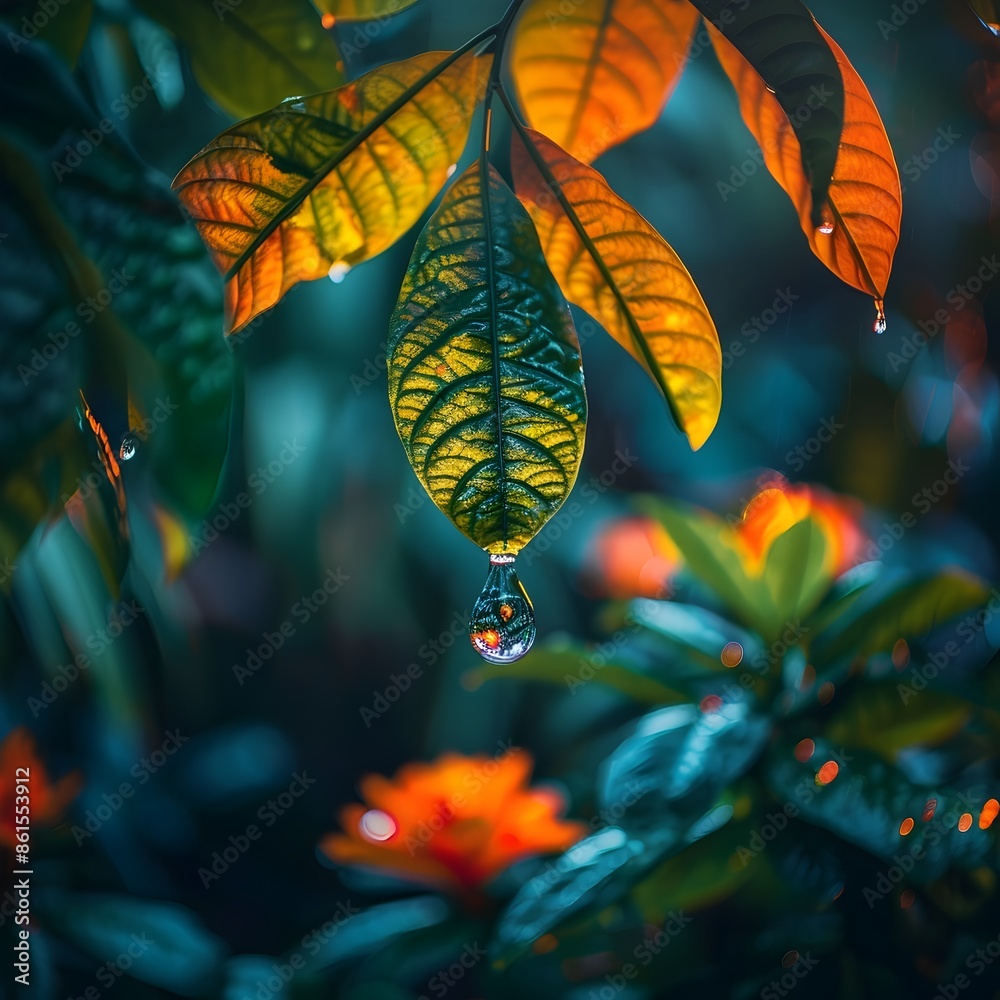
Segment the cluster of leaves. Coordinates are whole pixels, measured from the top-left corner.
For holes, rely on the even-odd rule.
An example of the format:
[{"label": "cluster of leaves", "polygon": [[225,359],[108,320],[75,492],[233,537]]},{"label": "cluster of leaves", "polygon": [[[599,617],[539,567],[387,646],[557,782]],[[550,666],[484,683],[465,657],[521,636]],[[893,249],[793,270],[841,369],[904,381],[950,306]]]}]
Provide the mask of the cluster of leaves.
[{"label": "cluster of leaves", "polygon": [[[879,314],[899,233],[900,186],[891,148],[871,97],[842,51],[798,0],[735,5],[698,0],[578,0],[567,14],[543,0],[516,0],[502,20],[452,53],[427,53],[381,67],[329,93],[288,100],[225,131],[190,161],[173,182],[225,280],[227,331],[236,332],[273,305],[298,281],[342,276],[401,238],[437,197],[463,156],[477,107],[484,116],[474,160],[450,185],[416,242],[389,334],[389,395],[399,433],[413,468],[435,503],[470,540],[492,552],[517,553],[567,498],[579,466],[587,420],[580,349],[567,303],[585,309],[648,370],[694,449],[711,435],[721,406],[721,349],[712,318],[690,274],[665,240],[588,163],[653,123],[673,90],[693,45],[712,45],[739,95],[743,117],[763,148],[766,165],[790,196],[814,253],[840,278],[876,297]],[[512,191],[490,158],[494,95],[512,121]],[[531,127],[524,125],[503,80],[507,59],[516,97]],[[395,8],[390,3],[363,5],[370,17]],[[696,35],[706,17],[704,44]]]}]

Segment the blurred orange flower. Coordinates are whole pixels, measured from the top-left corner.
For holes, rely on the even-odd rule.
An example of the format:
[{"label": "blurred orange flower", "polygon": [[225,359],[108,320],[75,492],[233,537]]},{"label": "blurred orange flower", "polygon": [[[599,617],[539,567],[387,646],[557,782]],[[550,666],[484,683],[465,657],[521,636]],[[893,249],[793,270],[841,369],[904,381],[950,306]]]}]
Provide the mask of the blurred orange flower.
[{"label": "blurred orange flower", "polygon": [[495,757],[446,754],[433,763],[408,763],[391,779],[369,774],[359,784],[365,805],[351,804],[342,809],[339,817],[344,833],[328,834],[319,847],[337,863],[366,867],[469,897],[514,862],[528,856],[563,851],[580,839],[587,831],[583,824],[559,819],[565,802],[555,791],[526,787],[534,763],[529,753],[514,747]]},{"label": "blurred orange flower", "polygon": [[827,540],[827,561],[830,572],[836,577],[858,561],[865,539],[859,525],[862,508],[858,501],[836,495],[815,487],[776,480],[751,499],[744,510],[742,519],[735,527],[735,541],[749,576],[760,576],[771,548],[777,539],[795,525],[811,516],[818,524]]},{"label": "blurred orange flower", "polygon": [[586,559],[587,574],[599,596],[615,599],[627,599],[635,597],[663,598],[667,595],[669,579],[681,566],[682,558],[676,546],[662,525],[648,517],[629,517],[615,520],[602,528],[593,540]]},{"label": "blurred orange flower", "polygon": [[15,825],[16,779],[23,775],[17,768],[28,768],[29,776],[23,783],[29,787],[30,829],[35,830],[42,825],[52,825],[79,791],[80,783],[78,774],[67,775],[54,784],[50,783],[46,769],[36,755],[33,738],[26,728],[22,727],[11,731],[0,746],[0,846],[14,848],[17,843],[16,833],[19,828]]}]

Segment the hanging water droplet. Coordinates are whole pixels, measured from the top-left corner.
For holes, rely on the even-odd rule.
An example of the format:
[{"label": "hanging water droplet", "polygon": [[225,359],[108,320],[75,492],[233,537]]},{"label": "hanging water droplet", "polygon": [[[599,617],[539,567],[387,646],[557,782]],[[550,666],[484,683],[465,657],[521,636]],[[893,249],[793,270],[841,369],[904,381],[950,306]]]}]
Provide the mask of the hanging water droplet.
[{"label": "hanging water droplet", "polygon": [[886,332],[887,324],[884,308],[884,301],[880,299],[875,300],[876,316],[875,322],[873,328],[875,333],[882,334]]},{"label": "hanging water droplet", "polygon": [[514,569],[514,555],[499,554],[490,556],[490,567],[486,582],[473,610],[470,625],[470,639],[474,648],[488,662],[500,664],[511,663],[526,654],[532,646],[536,633],[534,614],[531,602]]},{"label": "hanging water droplet", "polygon": [[330,280],[338,284],[342,282],[351,269],[350,265],[342,261],[335,261],[331,266],[328,273]]},{"label": "hanging water droplet", "polygon": [[824,216],[821,221],[818,227],[818,232],[824,235],[829,235],[833,233],[834,229],[834,224],[831,218]]},{"label": "hanging water droplet", "polygon": [[135,438],[129,434],[125,434],[122,439],[119,450],[119,456],[122,461],[129,461],[135,456],[137,449]]}]

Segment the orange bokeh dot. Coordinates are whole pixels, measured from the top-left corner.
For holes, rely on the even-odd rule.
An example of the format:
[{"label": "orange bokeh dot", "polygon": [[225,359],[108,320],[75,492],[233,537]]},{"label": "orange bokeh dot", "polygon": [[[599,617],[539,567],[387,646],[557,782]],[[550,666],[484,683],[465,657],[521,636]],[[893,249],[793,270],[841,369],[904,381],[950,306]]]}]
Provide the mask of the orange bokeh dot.
[{"label": "orange bokeh dot", "polygon": [[802,676],[798,685],[800,690],[804,691],[811,687],[814,683],[816,678],[816,673],[814,667],[811,665],[807,664],[803,670]]},{"label": "orange bokeh dot", "polygon": [[973,818],[971,813],[963,813],[958,822],[958,828],[960,832],[967,832],[971,827]]},{"label": "orange bokeh dot", "polygon": [[782,959],[782,965],[787,969],[795,965],[799,960],[799,955],[798,951],[793,949],[785,953]]},{"label": "orange bokeh dot", "polygon": [[827,704],[833,697],[835,692],[835,688],[832,682],[827,681],[820,686],[817,697],[821,704]]},{"label": "orange bokeh dot", "polygon": [[707,695],[700,703],[700,709],[705,714],[710,714],[719,710],[723,703],[722,698],[717,695]]},{"label": "orange bokeh dot", "polygon": [[929,822],[934,815],[937,805],[937,798],[931,798],[926,803],[921,818],[924,823]]},{"label": "orange bokeh dot", "polygon": [[902,822],[899,828],[899,832],[901,836],[907,836],[913,829],[915,824],[913,818],[907,817]]},{"label": "orange bokeh dot", "polygon": [[333,27],[336,21],[335,16],[331,13],[327,12],[322,15],[321,23],[324,28],[329,29]]},{"label": "orange bokeh dot", "polygon": [[826,761],[819,770],[816,776],[816,780],[817,784],[824,785],[828,784],[836,778],[839,772],[839,765],[834,761]]},{"label": "orange bokeh dot", "polygon": [[734,668],[742,661],[744,654],[744,650],[740,643],[732,641],[725,645],[721,653],[721,662],[728,668]]},{"label": "orange bokeh dot", "polygon": [[558,946],[558,939],[554,934],[548,933],[543,935],[534,942],[532,949],[535,954],[545,954],[555,950]]},{"label": "orange bokeh dot", "polygon": [[902,670],[908,663],[910,659],[910,652],[908,644],[905,639],[901,638],[896,641],[893,647],[891,656],[893,664],[897,670]]},{"label": "orange bokeh dot", "polygon": [[900,897],[900,905],[901,909],[909,909],[913,904],[915,900],[915,894],[912,889],[908,889],[903,891]]},{"label": "orange bokeh dot", "polygon": [[800,741],[794,749],[794,755],[798,761],[805,762],[809,760],[815,751],[815,742],[811,739],[807,738]]},{"label": "orange bokeh dot", "polygon": [[996,798],[991,798],[983,806],[979,819],[979,825],[981,829],[987,829],[992,823],[1000,812],[1000,803]]}]

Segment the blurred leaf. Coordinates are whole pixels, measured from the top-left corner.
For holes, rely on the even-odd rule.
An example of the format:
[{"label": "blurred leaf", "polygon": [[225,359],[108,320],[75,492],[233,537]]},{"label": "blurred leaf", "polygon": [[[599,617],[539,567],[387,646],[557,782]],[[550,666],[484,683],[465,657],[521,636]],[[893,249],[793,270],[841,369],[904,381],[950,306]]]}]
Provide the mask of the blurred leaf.
[{"label": "blurred leaf", "polygon": [[[907,780],[900,772],[874,754],[860,749],[836,750],[826,739],[815,739],[815,752],[807,763],[798,762],[793,752],[794,743],[776,743],[764,765],[768,785],[779,800],[796,805],[803,820],[821,827],[891,864],[897,855],[905,855],[913,865],[905,875],[911,882],[924,883],[939,877],[952,863],[974,868],[996,847],[994,830],[981,830],[975,822],[964,833],[957,828],[959,816],[983,805],[959,789],[918,787]],[[838,773],[828,784],[817,785],[816,773],[827,760],[839,761]],[[915,822],[909,835],[900,834],[901,823],[908,818]],[[922,818],[930,800],[936,800],[933,814],[926,822]]]},{"label": "blurred leaf", "polygon": [[743,651],[743,659],[752,662],[762,648],[758,637],[705,608],[673,601],[661,601],[649,599],[637,599],[630,603],[630,615],[638,623],[669,639],[682,648],[696,654],[700,662],[718,671],[727,670],[720,659],[723,648],[730,642],[739,642]]},{"label": "blurred leaf", "polygon": [[40,10],[45,13],[37,0],[15,0],[2,6],[2,18],[15,32],[13,39],[7,31],[3,32],[16,55],[23,45],[31,45],[36,38],[50,45],[70,68],[75,67],[87,37],[93,13],[93,0],[59,0],[58,16],[48,16],[39,29],[32,19]]},{"label": "blurred leaf", "polygon": [[[839,148],[832,146],[836,162],[825,203],[816,184],[828,174],[810,176],[802,167],[799,142],[787,115],[778,100],[739,53],[711,28],[719,59],[736,88],[744,121],[761,147],[767,167],[791,199],[813,252],[831,271],[847,283],[882,300],[887,285],[900,230],[901,204],[900,183],[892,149],[878,112],[864,84],[840,48],[818,25],[813,24],[834,54],[843,78],[845,98],[842,113],[844,125]],[[810,115],[803,113],[813,107],[802,98],[798,118],[811,127],[812,122],[825,120],[825,109],[833,107],[833,101],[825,101]]]},{"label": "blurred leaf", "polygon": [[417,240],[390,327],[388,350],[389,394],[397,428],[412,467],[435,503],[466,536],[492,553],[515,552],[527,544],[565,500],[575,480],[582,455],[587,413],[578,341],[568,306],[546,265],[531,220],[494,168],[475,162],[451,188]]},{"label": "blurred leaf", "polygon": [[338,20],[362,20],[379,18],[399,12],[413,5],[418,0],[313,0],[318,10],[331,14]]},{"label": "blurred leaf", "polygon": [[899,751],[918,745],[935,746],[948,741],[964,727],[972,712],[972,706],[964,700],[939,692],[922,697],[904,699],[895,681],[881,684],[867,684],[855,691],[827,724],[824,734],[833,742],[873,750],[892,760]]},{"label": "blurred leaf", "polygon": [[211,985],[220,975],[225,949],[223,943],[208,931],[190,911],[174,904],[106,894],[53,893],[44,898],[45,923],[103,962],[113,963],[125,956],[134,958],[130,966],[121,965],[130,977],[185,996],[199,996],[211,991]]},{"label": "blurred leaf", "polygon": [[696,285],[677,254],[635,209],[614,193],[600,173],[579,162],[536,131],[521,130],[513,136],[512,161],[516,192],[532,216],[548,263],[568,299],[594,317],[641,364],[661,390],[679,427],[685,432],[693,449],[700,448],[716,425],[720,411],[722,357],[716,328]]},{"label": "blurred leaf", "polygon": [[451,54],[432,52],[383,66],[332,92],[290,101],[228,129],[190,160],[175,178],[173,185],[226,281],[226,332],[233,333],[276,304],[295,283],[326,277],[334,266],[343,272],[383,251],[413,226],[443,186],[465,146],[473,114],[492,58],[459,51]]},{"label": "blurred leaf", "polygon": [[631,832],[656,831],[661,837],[669,831],[678,837],[716,802],[722,790],[752,766],[771,731],[768,719],[753,714],[744,702],[723,702],[716,710],[703,712],[690,704],[659,709],[640,720],[634,732],[602,763],[598,793],[603,808],[624,802],[628,808],[619,825]]},{"label": "blurred leaf", "polygon": [[1000,11],[995,0],[969,0],[970,6],[977,17],[994,36],[1000,35]]},{"label": "blurred leaf", "polygon": [[[812,225],[820,225],[820,210],[826,198],[846,122],[854,121],[847,106],[847,80],[841,78],[844,68],[836,56],[837,50],[800,0],[756,0],[739,8],[726,0],[690,0],[705,17],[723,65],[737,89],[748,126],[755,131],[745,110],[754,110],[750,94],[767,96],[769,110],[789,140],[789,168],[795,171],[806,185],[806,196],[815,208]],[[742,69],[739,78],[732,70],[738,64]],[[767,156],[768,145],[761,142]]]},{"label": "blurred leaf", "polygon": [[136,0],[139,7],[151,18],[161,23],[186,45],[194,75],[202,89],[232,117],[252,116],[290,96],[315,94],[338,86],[343,79],[339,54],[332,36],[322,26],[318,14],[308,0],[173,0],[167,4],[156,0]]},{"label": "blurred leaf", "polygon": [[582,646],[567,648],[548,647],[532,651],[518,661],[502,664],[485,664],[467,672],[467,686],[477,686],[489,680],[515,678],[567,686],[574,695],[577,687],[592,681],[617,690],[636,701],[648,704],[667,704],[685,700],[685,696],[643,672],[638,665],[621,662],[607,662],[605,657]]},{"label": "blurred leaf", "polygon": [[692,573],[715,593],[739,619],[754,629],[762,621],[770,621],[774,617],[767,592],[758,582],[748,579],[739,551],[725,542],[729,531],[726,522],[707,511],[664,502],[652,497],[644,497],[639,502],[640,510],[662,523],[681,552]]},{"label": "blurred leaf", "polygon": [[984,605],[990,594],[982,581],[954,569],[932,577],[902,582],[898,579],[888,579],[865,590],[842,615],[809,641],[810,658],[817,669],[845,657],[860,658],[890,650],[899,638],[913,638],[925,635],[937,625],[960,613]]},{"label": "blurred leaf", "polygon": [[808,517],[781,533],[769,548],[763,572],[763,580],[769,591],[775,616],[765,634],[775,635],[788,625],[794,625],[811,612],[829,587],[832,576],[829,551],[824,531],[814,518]]},{"label": "blurred leaf", "polygon": [[610,147],[651,126],[656,121],[682,71],[699,14],[685,0],[576,0],[564,8],[548,0],[531,0],[522,8],[510,47],[511,69],[520,103],[530,124],[579,160],[589,163]]}]

